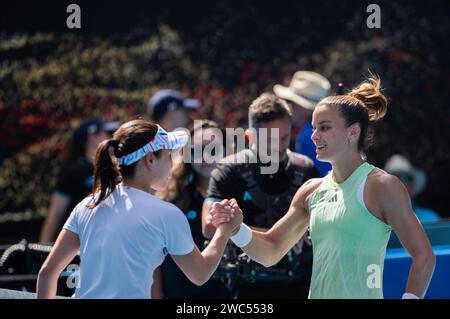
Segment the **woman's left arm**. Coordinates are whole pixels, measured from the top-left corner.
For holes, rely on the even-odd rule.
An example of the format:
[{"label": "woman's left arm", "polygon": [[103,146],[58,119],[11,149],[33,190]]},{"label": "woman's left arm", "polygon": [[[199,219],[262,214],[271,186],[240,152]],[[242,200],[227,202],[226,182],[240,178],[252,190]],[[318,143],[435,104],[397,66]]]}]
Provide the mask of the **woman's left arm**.
[{"label": "woman's left arm", "polygon": [[430,242],[413,210],[412,210],[410,197],[406,188],[397,177],[385,173],[378,175],[374,184],[374,194],[381,213],[387,222],[392,227],[400,241],[404,247],[412,257],[413,261],[411,266],[406,288],[405,293],[412,294],[420,298],[424,297],[432,277],[436,261]]},{"label": "woman's left arm", "polygon": [[49,255],[43,264],[39,272],[37,283],[37,298],[56,298],[57,283],[59,276],[64,269],[73,259],[78,253],[80,246],[79,238],[77,234],[65,229],[63,229],[59,235]]}]

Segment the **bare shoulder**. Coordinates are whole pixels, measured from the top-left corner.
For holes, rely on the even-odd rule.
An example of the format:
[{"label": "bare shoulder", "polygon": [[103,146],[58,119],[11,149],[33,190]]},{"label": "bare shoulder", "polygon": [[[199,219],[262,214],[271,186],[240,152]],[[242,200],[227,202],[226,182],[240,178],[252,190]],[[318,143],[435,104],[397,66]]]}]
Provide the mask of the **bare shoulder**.
[{"label": "bare shoulder", "polygon": [[306,194],[309,194],[316,190],[319,187],[323,180],[323,178],[312,178],[308,180],[300,187],[299,191],[300,191]]},{"label": "bare shoulder", "polygon": [[293,204],[296,205],[301,205],[302,207],[306,207],[306,204],[313,192],[319,187],[323,180],[323,178],[312,178],[305,182],[297,191],[293,199]]},{"label": "bare shoulder", "polygon": [[391,196],[399,192],[403,191],[404,187],[401,181],[395,176],[388,173],[383,170],[376,168],[368,175],[367,182],[367,186],[370,190],[370,193],[381,195],[384,197],[387,195]]},{"label": "bare shoulder", "polygon": [[376,216],[380,218],[386,223],[391,224],[395,221],[411,215],[412,210],[411,205],[411,200],[408,191],[401,181],[395,176],[388,173],[380,169],[375,170],[368,176],[366,186],[364,198],[368,209]]},{"label": "bare shoulder", "polygon": [[308,157],[304,155],[291,151],[290,152],[289,150],[288,155],[292,163],[298,166],[305,167],[310,167],[314,166],[314,162]]},{"label": "bare shoulder", "polygon": [[392,213],[399,215],[401,215],[400,212],[404,211],[403,208],[410,206],[410,198],[407,189],[399,179],[395,176],[387,173],[381,169],[377,169],[368,175],[365,192],[364,199],[369,210],[376,216],[380,217],[384,220],[388,220]]}]

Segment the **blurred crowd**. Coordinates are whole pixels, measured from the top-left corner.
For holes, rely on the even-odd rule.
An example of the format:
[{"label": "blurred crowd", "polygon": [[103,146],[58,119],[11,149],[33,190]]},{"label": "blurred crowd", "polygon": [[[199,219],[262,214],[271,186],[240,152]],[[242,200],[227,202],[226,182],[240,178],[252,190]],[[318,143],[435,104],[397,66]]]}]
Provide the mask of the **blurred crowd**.
[{"label": "blurred crowd", "polygon": [[0,193],[0,222],[27,219],[41,219],[47,215],[52,188],[55,184],[63,153],[72,131],[84,118],[95,116],[107,121],[125,121],[141,115],[145,117],[148,99],[161,88],[168,87],[177,89],[187,96],[200,100],[199,117],[210,119],[226,127],[246,127],[248,104],[262,92],[270,90],[275,83],[287,84],[296,70],[314,70],[326,76],[332,84],[332,92],[336,92],[337,83],[342,82],[347,89],[358,83],[369,69],[381,77],[390,103],[388,115],[378,128],[376,143],[368,153],[369,160],[381,167],[392,154],[401,153],[427,172],[429,177],[428,189],[419,200],[446,215],[450,214],[444,201],[446,197],[443,181],[446,177],[445,168],[449,161],[447,144],[450,139],[450,112],[448,94],[450,89],[448,52],[450,29],[444,3],[430,5],[424,8],[415,4],[382,2],[382,30],[371,30],[366,27],[366,13],[364,4],[333,3],[333,10],[323,10],[319,4],[292,3],[283,8],[270,5],[239,4],[219,1],[195,13],[188,27],[175,16],[163,15],[158,24],[143,24],[125,32],[106,36],[48,33],[0,33]]}]

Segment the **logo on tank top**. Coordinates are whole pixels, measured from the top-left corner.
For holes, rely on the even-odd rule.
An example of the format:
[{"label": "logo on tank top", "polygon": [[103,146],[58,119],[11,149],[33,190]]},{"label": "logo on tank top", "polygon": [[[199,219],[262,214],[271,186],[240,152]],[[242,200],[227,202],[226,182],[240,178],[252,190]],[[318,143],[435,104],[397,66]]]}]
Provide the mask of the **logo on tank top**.
[{"label": "logo on tank top", "polygon": [[336,192],[331,198],[329,198],[328,202],[336,202],[338,201],[338,197]]},{"label": "logo on tank top", "polygon": [[331,192],[331,190],[327,192],[326,197],[326,201],[329,203],[337,203],[339,198],[338,195],[339,195],[337,191],[333,190]]}]

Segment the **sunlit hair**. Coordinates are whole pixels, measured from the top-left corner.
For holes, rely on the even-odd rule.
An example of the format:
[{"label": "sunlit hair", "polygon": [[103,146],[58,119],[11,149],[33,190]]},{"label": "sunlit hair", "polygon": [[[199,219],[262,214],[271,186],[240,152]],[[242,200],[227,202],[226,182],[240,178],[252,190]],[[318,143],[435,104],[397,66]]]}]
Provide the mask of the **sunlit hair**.
[{"label": "sunlit hair", "polygon": [[325,98],[318,103],[318,105],[329,105],[337,108],[344,119],[347,127],[348,127],[356,123],[360,124],[361,131],[358,143],[358,150],[362,151],[368,147],[371,141],[372,135],[370,131],[370,126],[384,117],[387,111],[387,98],[381,93],[381,80],[376,76],[371,74],[368,78],[345,95],[330,96]]}]

